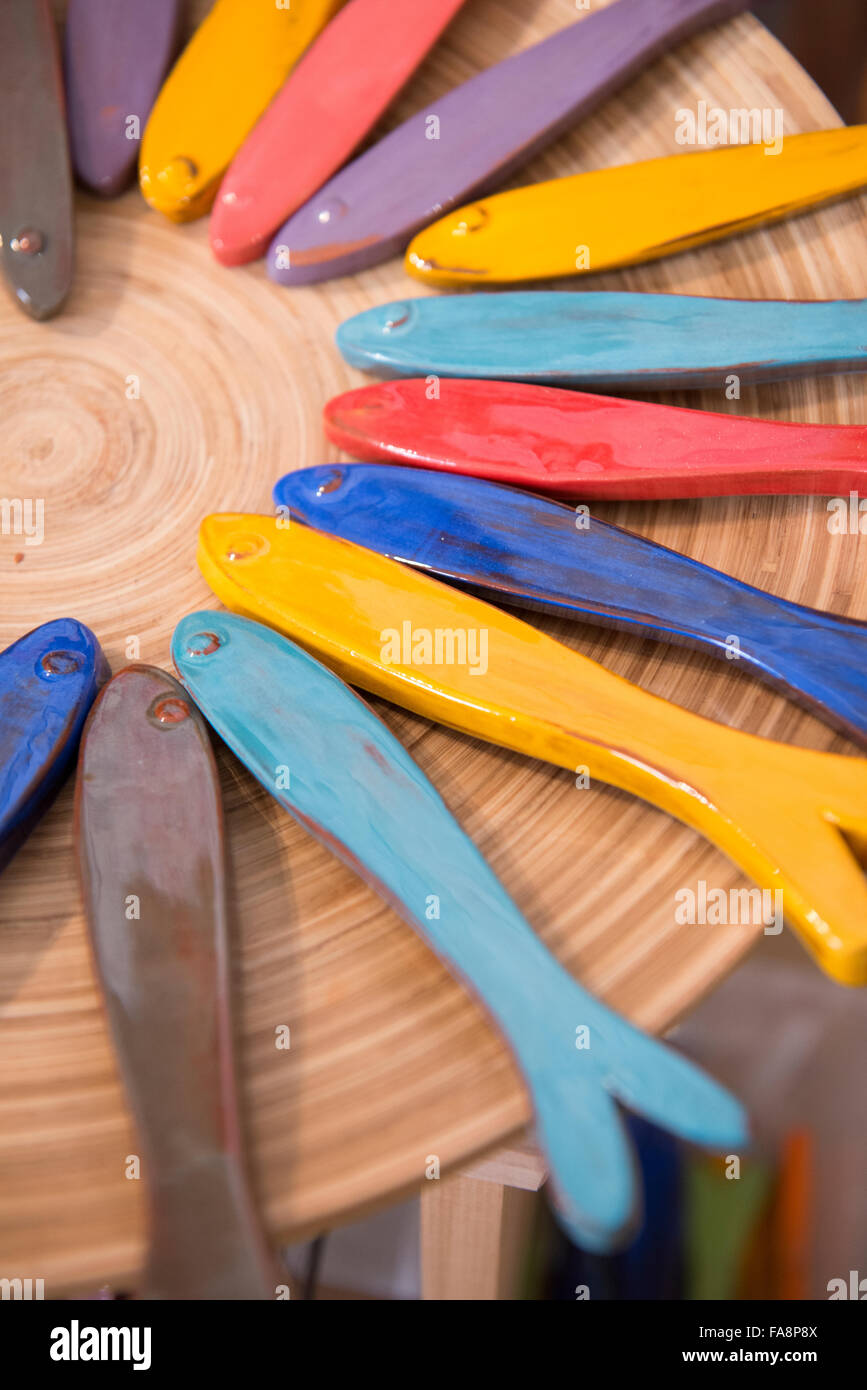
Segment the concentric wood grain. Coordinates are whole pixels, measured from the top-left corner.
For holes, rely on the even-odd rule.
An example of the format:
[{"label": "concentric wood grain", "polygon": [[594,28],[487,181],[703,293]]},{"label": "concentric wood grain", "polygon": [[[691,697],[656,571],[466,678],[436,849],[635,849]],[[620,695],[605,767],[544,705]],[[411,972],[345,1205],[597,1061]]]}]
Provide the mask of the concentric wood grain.
[{"label": "concentric wood grain", "polygon": [[[45,499],[45,542],[0,535],[0,641],[4,646],[36,623],[68,613],[93,627],[116,671],[131,654],[167,666],[170,633],[180,615],[211,600],[194,560],[197,522],[209,510],[269,510],[271,483],[287,470],[333,458],[319,425],[325,399],[364,380],[340,361],[332,336],[341,319],[382,300],[424,291],[405,280],[399,261],[320,287],[285,292],[265,282],[261,265],[230,273],[210,258],[206,223],[171,228],[131,193],[114,205],[78,197],[78,275],[64,316],[36,325],[0,302],[0,495]],[[234,894],[242,1084],[255,1185],[274,1241],[312,1230],[421,1182],[429,1154],[450,1165],[506,1136],[528,1118],[527,1098],[505,1051],[476,1008],[411,932],[345,869],[294,825],[229,756],[220,755]],[[69,787],[0,881],[0,1275],[45,1277],[48,1296],[105,1282],[132,1288],[142,1255],[142,1187],[123,1173],[136,1145],[102,1017],[75,884]],[[544,938],[583,982],[647,1027],[667,1026],[739,959],[757,929],[675,925],[674,892],[702,878],[723,889],[743,882],[720,855],[666,816],[608,788],[576,789],[570,777],[384,708],[385,714]],[[748,16],[670,56],[526,170],[515,183],[676,152],[676,109],[702,100],[724,107],[783,106],[787,132],[834,124],[834,111],[793,60]],[[599,514],[790,599],[867,617],[865,540],[828,532],[824,499],[754,499],[596,505]],[[751,297],[825,297],[867,295],[863,196],[738,240],[585,283],[590,288],[652,289]],[[557,621],[544,628],[651,690],[746,730],[819,748],[854,749],[731,665]],[[472,0],[390,116],[390,125],[477,70],[575,18],[572,0]],[[781,419],[864,422],[864,381],[834,377],[744,391],[739,403],[710,392],[666,400]],[[290,1026],[291,1050],[275,1047],[275,1029]]]}]

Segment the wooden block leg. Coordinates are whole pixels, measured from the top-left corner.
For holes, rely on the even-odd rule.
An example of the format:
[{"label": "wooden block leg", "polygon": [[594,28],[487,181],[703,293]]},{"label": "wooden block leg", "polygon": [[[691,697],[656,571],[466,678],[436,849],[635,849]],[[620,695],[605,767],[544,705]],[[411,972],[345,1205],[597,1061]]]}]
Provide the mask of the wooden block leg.
[{"label": "wooden block leg", "polygon": [[460,1174],[426,1182],[421,1195],[421,1279],[423,1300],[496,1300],[517,1297],[521,1266],[537,1193],[486,1179]]}]

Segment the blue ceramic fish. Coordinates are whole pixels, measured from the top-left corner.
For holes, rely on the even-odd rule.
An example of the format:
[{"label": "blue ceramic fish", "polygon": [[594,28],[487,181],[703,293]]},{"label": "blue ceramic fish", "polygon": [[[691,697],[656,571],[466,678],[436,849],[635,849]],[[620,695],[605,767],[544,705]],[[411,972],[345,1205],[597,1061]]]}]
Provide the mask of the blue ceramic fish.
[{"label": "blue ceramic fish", "polygon": [[604,389],[722,386],[732,374],[742,382],[771,381],[821,373],[867,370],[867,300],[801,302],[736,300],[653,293],[521,291],[449,295],[400,301],[369,309],[344,322],[337,331],[337,344],[348,364],[389,377],[433,376],[513,380]]},{"label": "blue ceramic fish", "polygon": [[0,654],[0,870],[8,862],[53,797],[72,764],[87,713],[110,670],[94,634],[78,621],[66,618],[48,622],[25,635]]},{"label": "blue ceramic fish", "polygon": [[531,929],[417,765],[367,705],[334,674],[274,630],[226,612],[204,611],[183,619],[174,633],[172,652],[182,681],[217,732],[280,804],[394,905],[486,1007],[511,1046],[533,1097],[540,1140],[549,1158],[560,1216],[573,1237],[589,1249],[608,1249],[627,1228],[634,1208],[634,1166],[615,1099],[684,1137],[715,1148],[735,1149],[746,1141],[745,1118],[736,1100],[682,1057],[639,1032],[583,990],[556,961]]},{"label": "blue ceramic fish", "polygon": [[484,597],[536,608],[724,654],[785,689],[852,738],[867,743],[867,624],[788,602],[630,532],[538,496],[471,477],[385,464],[344,464],[303,469],[284,476],[274,488],[274,500],[308,525],[483,592]]}]

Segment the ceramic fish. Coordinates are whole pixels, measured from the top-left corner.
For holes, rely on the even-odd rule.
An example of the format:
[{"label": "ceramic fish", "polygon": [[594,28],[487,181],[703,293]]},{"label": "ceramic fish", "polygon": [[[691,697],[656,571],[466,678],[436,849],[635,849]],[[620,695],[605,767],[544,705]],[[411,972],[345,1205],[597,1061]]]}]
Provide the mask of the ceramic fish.
[{"label": "ceramic fish", "polygon": [[49,804],[71,768],[87,713],[108,673],[106,660],[92,631],[74,619],[63,618],[38,626],[0,653],[0,870],[6,865]]},{"label": "ceramic fish", "polygon": [[867,860],[867,761],[779,745],[714,723],[641,690],[505,612],[373,552],[278,517],[230,514],[207,517],[200,530],[199,565],[207,582],[228,608],[283,630],[351,682],[448,726],[568,769],[586,768],[590,777],[631,792],[672,813],[718,845],[779,904],[823,967],[841,982],[867,984],[867,880],[843,837]]},{"label": "ceramic fish", "polygon": [[635,264],[690,249],[795,214],[817,204],[850,194],[867,184],[867,125],[785,136],[778,153],[761,144],[735,146],[650,160],[548,181],[501,194],[451,212],[418,235],[407,250],[406,269],[413,276],[433,285],[507,283],[585,274]]},{"label": "ceramic fish", "polygon": [[[736,1101],[681,1057],[641,1034],[581,988],[541,943],[416,764],[364,702],[320,663],[270,629],[222,612],[199,612],[181,621],[173,639],[173,657],[181,677],[220,736],[283,807],[389,901],[483,1003],[509,1043],[533,1096],[541,1142],[550,1160],[561,1217],[575,1240],[592,1249],[608,1249],[628,1225],[634,1206],[634,1178],[629,1145],[614,1103],[617,1099],[684,1137],[721,1149],[746,1141],[745,1120]],[[575,1033],[589,1028],[590,1047],[578,1049]]]},{"label": "ceramic fish", "polygon": [[235,266],[263,256],[277,229],[344,163],[361,139],[372,128],[465,0],[351,0],[316,40],[239,150],[223,179],[210,219],[210,245],[220,263]]},{"label": "ceramic fish", "polygon": [[174,221],[188,221],[204,215],[211,206],[221,178],[243,142],[310,43],[338,9],[344,0],[291,0],[291,4],[278,4],[273,0],[218,0],[175,64],[157,98],[142,137],[139,174],[141,190],[148,203]]},{"label": "ceramic fish", "polygon": [[373,384],[335,397],[324,408],[324,426],[329,439],[356,459],[391,461],[471,475],[571,500],[683,498],[751,494],[815,494],[847,497],[851,491],[867,493],[867,426],[788,423],[681,408],[522,383],[455,379],[437,381],[435,395],[426,379],[408,379]]},{"label": "ceramic fish", "polygon": [[518,380],[559,385],[574,383],[605,389],[627,389],[723,387],[731,375],[743,382],[773,381],[823,373],[867,370],[867,299],[846,301],[750,301],[669,294],[606,292],[511,291],[418,298],[371,308],[345,321],[337,331],[337,346],[350,365],[386,376],[434,376]]},{"label": "ceramic fish", "polygon": [[181,0],[149,0],[144,4],[118,4],[116,0],[69,0],[66,14],[64,46],[67,109],[72,160],[78,179],[94,193],[109,197],[118,195],[132,179],[138,157],[140,136],[179,41]]},{"label": "ceramic fish", "polygon": [[617,0],[517,55],[483,71],[398,126],[333,177],[280,230],[269,248],[267,270],[272,279],[288,285],[309,283],[360,270],[401,252],[417,231],[480,189],[496,186],[670,47],[747,7],[747,0]]},{"label": "ceramic fish", "polygon": [[35,320],[48,319],[60,309],[69,292],[73,274],[73,227],[72,182],[65,118],[62,73],[53,15],[49,0],[4,0],[0,7],[0,90],[2,97],[0,128],[0,261],[7,285],[19,306]]},{"label": "ceramic fish", "polygon": [[149,1249],[142,1296],[152,1299],[274,1299],[279,1282],[257,1222],[242,1166],[229,1003],[229,970],[222,817],[219,783],[206,725],[176,680],[152,666],[125,668],[106,686],[89,719],[82,742],[76,798],[76,838],[83,897],[114,1044],[142,1144],[142,1174],[150,1197]]},{"label": "ceramic fish", "polygon": [[285,475],[274,488],[274,502],[307,525],[367,547],[429,573],[467,585],[485,597],[623,629],[647,637],[681,643],[737,659],[754,674],[773,682],[856,741],[867,744],[867,624],[788,602],[633,533],[551,501],[473,478],[382,464],[351,464],[308,468]]}]

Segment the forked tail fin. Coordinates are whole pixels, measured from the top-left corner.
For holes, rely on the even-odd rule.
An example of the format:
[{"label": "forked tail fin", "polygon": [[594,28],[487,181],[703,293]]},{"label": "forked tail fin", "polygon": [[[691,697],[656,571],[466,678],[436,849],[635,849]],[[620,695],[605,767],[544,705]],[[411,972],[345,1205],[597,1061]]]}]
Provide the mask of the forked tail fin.
[{"label": "forked tail fin", "polygon": [[843,984],[867,985],[867,805],[867,761],[749,739],[753,755],[747,776],[743,767],[715,768],[704,782],[726,824],[724,833],[707,832],[762,888],[781,891],[783,915],[827,973]]},{"label": "forked tail fin", "polygon": [[[638,1217],[634,1202],[636,1187],[631,1144],[615,1101],[680,1137],[725,1154],[742,1152],[749,1142],[747,1122],[742,1107],[730,1093],[670,1047],[643,1034],[576,986],[559,1027],[551,1016],[559,1037],[551,1037],[545,1056],[538,1057],[530,1069],[540,1141],[551,1162],[551,1183],[558,1214],[575,1239],[587,1250],[605,1252],[628,1239]],[[576,1018],[584,1020],[582,1036],[576,1040]]]}]

